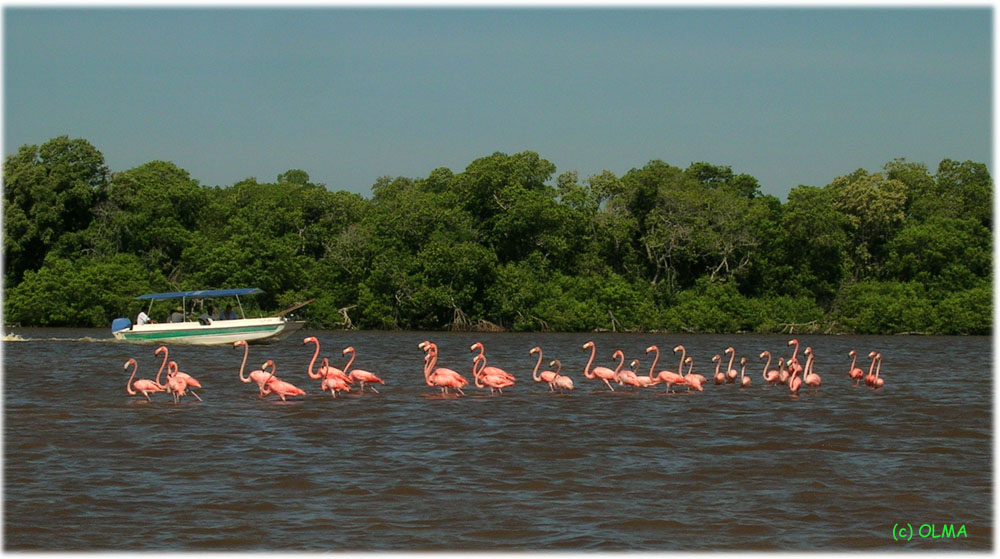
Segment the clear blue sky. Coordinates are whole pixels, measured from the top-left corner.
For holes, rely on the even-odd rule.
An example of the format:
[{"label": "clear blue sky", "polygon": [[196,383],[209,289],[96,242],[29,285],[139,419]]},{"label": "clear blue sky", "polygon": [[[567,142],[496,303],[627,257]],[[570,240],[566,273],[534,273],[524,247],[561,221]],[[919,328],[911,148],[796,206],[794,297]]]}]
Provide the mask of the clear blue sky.
[{"label": "clear blue sky", "polygon": [[425,177],[438,166],[460,172],[478,156],[531,150],[582,179],[607,169],[619,176],[656,158],[682,168],[700,160],[757,177],[764,191],[783,198],[798,184],[821,186],[860,167],[875,172],[895,157],[923,163],[933,172],[942,158],[992,163],[992,8],[895,8],[796,9],[792,8],[475,9],[381,8],[218,9],[34,8],[8,7],[4,10],[4,155],[60,135],[86,139],[102,152],[114,172],[155,160],[172,161],[205,185],[227,186],[248,177],[270,182],[287,169],[305,169],[313,181],[367,196],[378,176]]}]

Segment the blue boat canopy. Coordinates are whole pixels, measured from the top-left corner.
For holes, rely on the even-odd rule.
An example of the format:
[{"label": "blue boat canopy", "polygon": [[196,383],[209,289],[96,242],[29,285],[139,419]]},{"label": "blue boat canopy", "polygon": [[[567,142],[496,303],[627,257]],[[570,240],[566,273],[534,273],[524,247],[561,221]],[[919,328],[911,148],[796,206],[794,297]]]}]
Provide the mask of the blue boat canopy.
[{"label": "blue boat canopy", "polygon": [[264,291],[258,288],[240,288],[236,289],[202,290],[162,293],[148,294],[136,297],[136,299],[145,300],[156,300],[173,299],[218,297],[248,295],[254,295],[264,293]]}]

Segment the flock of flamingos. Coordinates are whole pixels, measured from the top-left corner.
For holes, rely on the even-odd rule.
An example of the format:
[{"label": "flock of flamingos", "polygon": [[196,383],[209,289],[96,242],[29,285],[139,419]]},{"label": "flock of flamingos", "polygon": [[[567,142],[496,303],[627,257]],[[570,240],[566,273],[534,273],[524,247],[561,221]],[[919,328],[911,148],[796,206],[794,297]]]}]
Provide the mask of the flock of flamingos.
[{"label": "flock of flamingos", "polygon": [[[611,391],[615,390],[613,385],[649,388],[662,383],[668,392],[675,388],[702,391],[709,380],[700,374],[692,373],[693,361],[681,344],[672,349],[674,354],[681,353],[677,372],[662,370],[654,372],[661,353],[656,345],[646,348],[645,353],[654,355],[648,374],[624,368],[625,354],[618,348],[611,357],[619,361],[615,370],[600,366],[592,367],[596,352],[594,341],[588,341],[581,348],[590,350],[590,358],[583,372],[585,379],[599,379]],[[201,402],[200,396],[193,390],[203,388],[199,381],[180,370],[175,361],[168,361],[168,349],[162,345],[153,352],[163,358],[155,379],[135,378],[138,366],[134,358],[127,359],[122,370],[133,369],[125,388],[129,395],[141,395],[151,402],[150,394],[164,392],[171,395],[175,404],[189,393]],[[342,355],[350,357],[343,369],[331,366],[327,357],[321,359],[322,366],[314,371],[314,365],[321,349],[316,336],[303,339],[303,345],[313,343],[315,348],[307,373],[310,379],[321,381],[320,389],[336,398],[338,392],[350,392],[356,382],[360,393],[367,387],[378,394],[374,385],[386,383],[372,372],[351,367],[357,355],[353,347],[343,348]],[[813,371],[814,355],[810,347],[805,348],[806,361],[803,366],[798,360],[799,342],[793,338],[787,344],[795,348],[789,359],[779,358],[777,368],[771,368],[772,357],[769,351],[763,351],[758,358],[767,360],[762,373],[763,380],[770,385],[786,385],[792,394],[797,394],[802,386],[819,387],[823,380]],[[256,383],[261,398],[275,393],[284,402],[287,397],[306,395],[304,390],[275,376],[276,368],[273,360],[268,360],[258,369],[244,375],[249,350],[246,341],[241,340],[232,344],[245,350],[238,375],[243,383]],[[450,390],[465,396],[462,388],[468,386],[468,380],[456,371],[438,366],[438,346],[432,342],[424,341],[417,346],[425,353],[423,370],[426,384],[440,389],[443,396]],[[514,376],[500,368],[486,365],[485,349],[481,341],[470,346],[470,351],[478,351],[473,360],[472,376],[476,388],[489,388],[492,395],[514,385],[516,381]],[[712,360],[715,364],[714,385],[737,384],[741,389],[751,386],[751,377],[746,375],[747,357],[740,358],[740,371],[734,370],[735,350],[729,346],[723,353],[730,357],[725,371],[721,370],[723,357],[716,354]],[[556,369],[538,372],[543,359],[540,347],[533,347],[529,353],[538,357],[532,376],[534,382],[547,383],[551,392],[575,389],[573,379],[561,373],[562,367],[559,360],[550,361],[549,366]],[[884,387],[884,378],[880,376],[881,354],[873,351],[867,355],[872,360],[867,374],[857,366],[857,353],[852,349],[848,355],[853,358],[847,374],[858,386],[862,381],[874,390]],[[628,366],[637,370],[638,361],[633,359]],[[166,383],[160,382],[166,368]]]}]

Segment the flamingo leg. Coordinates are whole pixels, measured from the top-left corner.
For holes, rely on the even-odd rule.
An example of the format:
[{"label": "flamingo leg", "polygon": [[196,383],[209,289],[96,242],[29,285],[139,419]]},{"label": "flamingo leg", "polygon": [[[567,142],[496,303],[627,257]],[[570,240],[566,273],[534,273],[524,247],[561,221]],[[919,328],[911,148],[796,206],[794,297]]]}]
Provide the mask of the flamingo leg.
[{"label": "flamingo leg", "polygon": [[202,402],[203,400],[193,391],[191,391],[191,393],[198,401]]},{"label": "flamingo leg", "polygon": [[373,386],[368,387],[374,392],[378,394],[380,392]]},{"label": "flamingo leg", "polygon": [[614,389],[608,381],[607,379],[602,379],[611,391],[614,391]]}]

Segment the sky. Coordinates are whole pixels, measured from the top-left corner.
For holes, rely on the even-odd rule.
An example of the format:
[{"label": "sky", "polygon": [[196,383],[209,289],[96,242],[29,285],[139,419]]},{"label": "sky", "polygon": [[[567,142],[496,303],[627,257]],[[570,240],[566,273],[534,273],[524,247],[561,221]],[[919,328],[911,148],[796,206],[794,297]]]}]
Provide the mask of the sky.
[{"label": "sky", "polygon": [[205,186],[228,186],[250,177],[268,183],[289,169],[305,169],[312,182],[369,196],[379,176],[423,178],[442,166],[459,173],[476,159],[496,153],[534,151],[557,166],[556,174],[574,170],[581,181],[606,169],[620,176],[655,159],[681,168],[703,161],[756,177],[763,192],[783,198],[797,185],[823,186],[860,168],[876,173],[896,157],[923,164],[933,173],[942,159],[986,163],[993,174],[993,7],[984,5],[960,8],[894,7],[678,7],[435,7],[163,8],[6,6],[3,12],[3,155],[64,135],[90,141],[115,173],[155,160],[171,161]]}]

